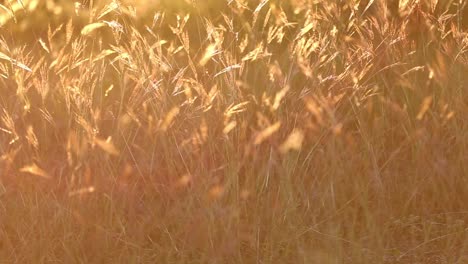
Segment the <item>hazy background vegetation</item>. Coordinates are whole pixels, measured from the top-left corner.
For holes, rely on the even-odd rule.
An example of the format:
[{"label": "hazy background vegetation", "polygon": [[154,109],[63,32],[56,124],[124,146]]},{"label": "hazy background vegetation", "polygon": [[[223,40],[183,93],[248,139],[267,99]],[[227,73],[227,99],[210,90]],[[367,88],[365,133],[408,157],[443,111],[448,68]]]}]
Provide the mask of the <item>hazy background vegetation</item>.
[{"label": "hazy background vegetation", "polygon": [[399,1],[320,0],[104,1],[3,0],[0,7],[0,262],[10,263],[426,263],[464,263],[468,261],[468,121],[467,69],[468,65],[467,2],[463,0]]}]

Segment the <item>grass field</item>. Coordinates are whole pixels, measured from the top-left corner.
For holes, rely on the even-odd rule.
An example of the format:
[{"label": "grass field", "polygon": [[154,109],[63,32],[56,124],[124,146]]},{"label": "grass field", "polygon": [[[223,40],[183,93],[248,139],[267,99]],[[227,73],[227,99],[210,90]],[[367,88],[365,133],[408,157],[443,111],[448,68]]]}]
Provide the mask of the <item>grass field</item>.
[{"label": "grass field", "polygon": [[468,1],[298,0],[155,0],[125,1],[5,0],[0,2],[0,263],[395,263],[468,263]]}]

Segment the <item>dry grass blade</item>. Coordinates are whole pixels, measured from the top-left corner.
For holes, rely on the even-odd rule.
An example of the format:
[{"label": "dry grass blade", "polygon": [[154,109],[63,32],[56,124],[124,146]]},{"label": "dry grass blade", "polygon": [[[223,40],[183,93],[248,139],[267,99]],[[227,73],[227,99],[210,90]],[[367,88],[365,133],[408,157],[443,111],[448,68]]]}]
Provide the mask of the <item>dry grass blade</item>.
[{"label": "dry grass blade", "polygon": [[219,76],[220,75],[230,72],[235,69],[238,69],[242,67],[242,65],[238,64],[234,64],[236,65],[232,65],[225,68],[220,71],[214,75],[214,78]]},{"label": "dry grass blade", "polygon": [[118,154],[119,156],[119,152],[118,150],[112,142],[111,139],[111,137],[110,137],[105,140],[100,139],[96,138],[95,141],[96,145],[100,147],[102,150],[111,155],[117,156]]},{"label": "dry grass blade", "polygon": [[25,6],[23,1],[21,0],[17,0],[17,1],[21,6],[24,10],[25,8]]},{"label": "dry grass blade", "polygon": [[117,10],[121,7],[120,6],[119,2],[115,1],[112,1],[112,2],[104,7],[101,11],[97,18],[97,19],[101,19],[102,18],[108,14]]},{"label": "dry grass blade", "polygon": [[246,62],[247,61],[256,61],[256,60],[268,57],[272,55],[270,52],[266,51],[264,45],[261,43],[257,45],[257,47],[242,58],[242,61]]},{"label": "dry grass blade", "polygon": [[100,22],[96,22],[98,23],[94,23],[86,25],[81,31],[81,34],[84,36],[88,36],[92,34],[92,33],[98,29],[106,26],[106,23]]},{"label": "dry grass blade", "polygon": [[139,263],[350,263],[468,263],[468,202],[468,185],[464,183],[468,169],[468,103],[466,94],[468,55],[468,0],[288,0],[0,0],[0,263],[60,262],[125,263],[137,258]]},{"label": "dry grass blade", "polygon": [[253,24],[255,24],[257,20],[259,14],[262,9],[269,1],[270,0],[262,0],[258,5],[254,11],[253,14],[254,12]]},{"label": "dry grass blade", "polygon": [[423,101],[421,105],[421,107],[417,115],[417,119],[420,120],[422,120],[427,111],[430,109],[432,103],[433,97],[431,96],[427,96]]},{"label": "dry grass blade", "polygon": [[367,12],[367,10],[371,7],[375,0],[370,0],[367,5],[364,9],[362,13],[363,13],[363,14]]},{"label": "dry grass blade", "polygon": [[227,108],[224,115],[228,118],[235,114],[243,112],[247,110],[246,106],[249,104],[249,101],[245,101],[231,106]]},{"label": "dry grass blade", "polygon": [[50,53],[50,49],[48,48],[46,43],[40,38],[39,41],[40,44],[43,49],[48,53]]},{"label": "dry grass blade", "polygon": [[89,186],[91,187],[86,187],[78,189],[79,190],[70,191],[68,195],[70,197],[74,196],[79,195],[90,193],[93,193],[95,191],[95,187],[93,186]]},{"label": "dry grass blade", "polygon": [[163,131],[167,131],[170,126],[172,125],[173,121],[178,114],[179,114],[180,109],[177,107],[173,107],[167,114],[161,126],[161,128]]},{"label": "dry grass blade", "polygon": [[51,177],[51,176],[37,165],[34,162],[33,164],[26,166],[20,169],[20,172],[27,173],[37,176],[47,179],[50,179]]},{"label": "dry grass blade", "polygon": [[1,127],[0,126],[0,131],[2,131],[6,133],[11,135],[12,134],[14,133],[10,131]]},{"label": "dry grass blade", "polygon": [[38,149],[39,147],[39,142],[37,137],[32,126],[29,126],[27,129],[27,131],[26,138],[28,142],[33,148]]},{"label": "dry grass blade", "polygon": [[26,65],[20,62],[14,61],[13,60],[13,65],[14,65],[28,72],[32,72],[32,69],[30,68]]},{"label": "dry grass blade", "polygon": [[0,59],[8,61],[14,65],[20,68],[29,72],[32,72],[32,69],[27,66],[26,65],[22,63],[17,61],[18,60],[13,59],[7,55],[1,52],[0,53]]},{"label": "dry grass blade", "polygon": [[262,131],[255,137],[254,142],[255,145],[259,145],[260,144],[270,137],[279,130],[281,126],[281,122],[279,121],[274,124],[268,127]]},{"label": "dry grass blade", "polygon": [[200,66],[205,66],[208,61],[214,56],[220,52],[216,50],[217,44],[210,44],[206,49],[204,54],[200,60],[199,63]]},{"label": "dry grass blade", "polygon": [[254,11],[254,13],[259,13],[264,6],[270,1],[268,0],[261,0],[263,1],[259,3],[259,4]]},{"label": "dry grass blade", "polygon": [[273,109],[277,111],[281,104],[281,102],[284,98],[290,89],[291,88],[287,85],[282,89],[275,95],[275,101],[274,99]]},{"label": "dry grass blade", "polygon": [[72,19],[69,19],[68,23],[66,25],[65,29],[66,43],[69,44],[72,38],[74,30],[73,21]]},{"label": "dry grass blade", "polygon": [[117,53],[116,51],[108,49],[105,49],[107,50],[103,50],[100,54],[99,53],[93,61],[94,62],[96,62],[103,59],[108,56],[113,54]]},{"label": "dry grass blade", "polygon": [[108,97],[111,91],[113,90],[114,86],[113,84],[109,86],[106,90],[104,96],[107,97]]},{"label": "dry grass blade", "polygon": [[11,62],[12,60],[9,56],[1,52],[0,53],[0,59],[6,60]]},{"label": "dry grass blade", "polygon": [[2,26],[7,23],[10,18],[13,18],[15,21],[16,22],[15,10],[12,9],[7,7],[2,4],[0,4],[0,8],[7,12],[8,15],[1,15],[0,18],[0,26]]},{"label": "dry grass blade", "polygon": [[226,125],[225,126],[223,130],[223,133],[227,135],[230,132],[237,126],[237,122],[236,121],[232,121],[230,122]]},{"label": "dry grass blade", "polygon": [[286,140],[280,147],[280,152],[284,154],[291,150],[300,150],[302,146],[304,139],[304,133],[302,130],[296,129],[291,132],[291,133]]},{"label": "dry grass blade", "polygon": [[296,39],[300,39],[301,38],[311,30],[313,29],[315,25],[313,21],[311,21],[306,25],[305,24],[304,28],[302,28]]}]

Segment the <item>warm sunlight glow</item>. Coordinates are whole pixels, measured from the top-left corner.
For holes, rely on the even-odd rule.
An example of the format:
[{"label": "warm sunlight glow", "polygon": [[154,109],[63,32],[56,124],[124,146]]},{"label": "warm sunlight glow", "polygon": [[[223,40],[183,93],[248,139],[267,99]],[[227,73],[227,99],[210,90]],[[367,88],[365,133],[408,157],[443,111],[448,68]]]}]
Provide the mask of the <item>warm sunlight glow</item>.
[{"label": "warm sunlight glow", "polygon": [[241,263],[270,264],[295,263],[347,264],[468,263],[468,0],[92,0],[0,0],[0,263]]}]

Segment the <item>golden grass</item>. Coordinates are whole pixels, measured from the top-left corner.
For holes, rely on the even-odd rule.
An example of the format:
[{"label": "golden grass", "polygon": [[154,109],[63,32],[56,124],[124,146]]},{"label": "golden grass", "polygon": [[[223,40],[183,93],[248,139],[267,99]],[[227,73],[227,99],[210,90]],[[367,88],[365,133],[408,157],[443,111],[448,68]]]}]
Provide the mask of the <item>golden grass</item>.
[{"label": "golden grass", "polygon": [[0,4],[0,260],[6,263],[458,263],[468,263],[468,121],[467,77],[468,67],[467,1],[357,1],[268,0],[196,1],[91,1],[7,0]]}]

